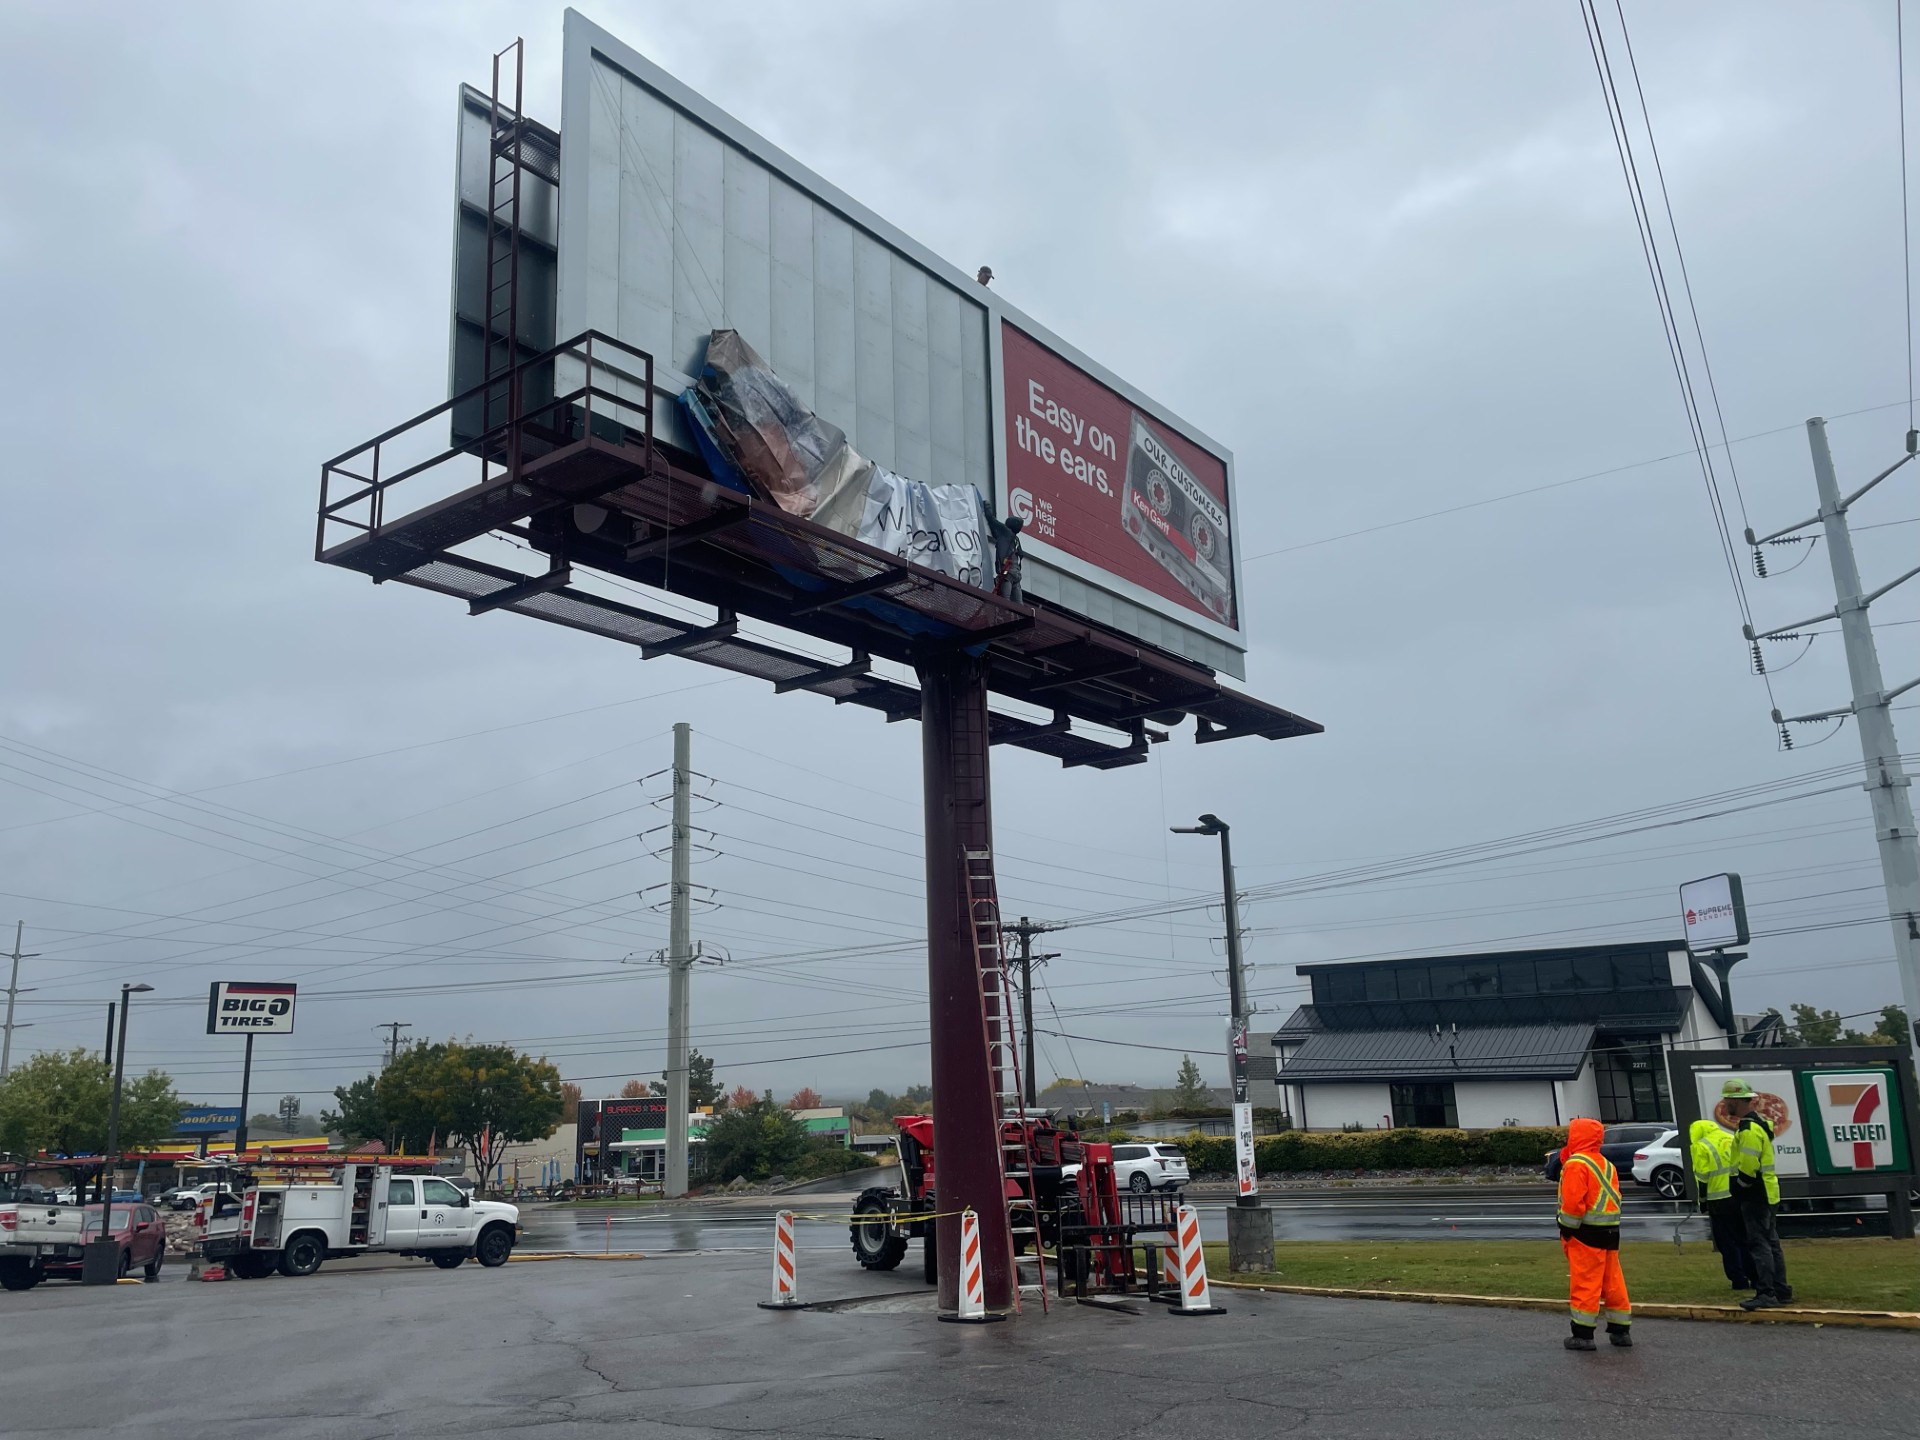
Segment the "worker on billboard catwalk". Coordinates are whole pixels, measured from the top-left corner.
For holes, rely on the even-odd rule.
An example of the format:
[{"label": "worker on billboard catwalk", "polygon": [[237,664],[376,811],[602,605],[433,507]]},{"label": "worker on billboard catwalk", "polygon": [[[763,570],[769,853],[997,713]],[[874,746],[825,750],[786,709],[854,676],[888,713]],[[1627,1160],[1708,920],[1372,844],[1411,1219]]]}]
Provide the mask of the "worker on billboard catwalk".
[{"label": "worker on billboard catwalk", "polygon": [[994,593],[1016,602],[1023,601],[1023,556],[1019,536],[1025,522],[1020,515],[1011,515],[1004,521],[994,520],[989,511],[988,518],[989,532],[995,552]]},{"label": "worker on billboard catwalk", "polygon": [[1758,1098],[1749,1081],[1734,1078],[1723,1083],[1722,1100],[1727,1112],[1739,1122],[1735,1133],[1731,1189],[1745,1233],[1747,1273],[1757,1293],[1740,1303],[1744,1309],[1770,1308],[1789,1303],[1793,1299],[1775,1220],[1779,1197],[1773,1127],[1757,1107]]},{"label": "worker on billboard catwalk", "polygon": [[1751,1289],[1745,1259],[1745,1231],[1730,1187],[1734,1166],[1734,1135],[1711,1118],[1694,1121],[1690,1129],[1690,1159],[1694,1181],[1710,1225],[1711,1243],[1721,1258],[1725,1275],[1734,1291]]},{"label": "worker on billboard catwalk", "polygon": [[1569,1303],[1571,1334],[1563,1343],[1567,1350],[1594,1351],[1598,1322],[1604,1314],[1611,1345],[1630,1348],[1631,1305],[1619,1257],[1621,1205],[1618,1172],[1600,1151],[1604,1130],[1599,1120],[1578,1117],[1571,1122],[1568,1142],[1562,1153],[1557,1224],[1569,1267]]}]

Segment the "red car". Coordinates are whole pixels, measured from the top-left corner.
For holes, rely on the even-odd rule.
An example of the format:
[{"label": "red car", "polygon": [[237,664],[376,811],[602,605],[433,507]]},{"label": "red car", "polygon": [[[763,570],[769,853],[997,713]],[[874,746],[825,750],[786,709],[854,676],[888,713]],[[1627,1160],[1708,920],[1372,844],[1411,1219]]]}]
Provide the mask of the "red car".
[{"label": "red car", "polygon": [[[113,1236],[121,1246],[120,1276],[129,1276],[137,1266],[148,1281],[158,1280],[164,1262],[166,1246],[166,1230],[164,1222],[150,1205],[142,1203],[116,1203],[112,1208]],[[43,1263],[47,1278],[79,1278],[83,1269],[79,1246],[64,1246],[60,1254],[47,1254]],[[87,1206],[85,1234],[89,1242],[99,1236],[102,1220],[102,1206]]]}]

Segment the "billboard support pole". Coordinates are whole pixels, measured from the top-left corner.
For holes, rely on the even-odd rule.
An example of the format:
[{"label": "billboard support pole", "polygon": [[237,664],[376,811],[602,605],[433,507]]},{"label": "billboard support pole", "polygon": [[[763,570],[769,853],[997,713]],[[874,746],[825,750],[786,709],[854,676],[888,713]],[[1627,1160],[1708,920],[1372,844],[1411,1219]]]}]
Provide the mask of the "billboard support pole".
[{"label": "billboard support pole", "polygon": [[690,798],[690,725],[680,721],[673,726],[672,837],[670,902],[668,1042],[664,1196],[671,1199],[684,1196],[688,1188],[690,971],[693,963],[690,942],[690,876],[691,854]]},{"label": "billboard support pole", "polygon": [[242,1084],[237,1122],[235,1132],[235,1153],[244,1160],[248,1138],[248,1111],[251,1069],[255,1036],[249,1032],[245,1038]]},{"label": "billboard support pole", "polygon": [[[1016,1303],[1012,1247],[981,983],[966,877],[992,850],[991,799],[986,664],[973,656],[949,653],[923,658],[916,668],[922,695],[923,774],[932,1088],[936,1108],[937,1206],[944,1215],[971,1208],[978,1217],[985,1305],[990,1310],[1008,1310]],[[961,1226],[945,1223],[934,1227],[938,1253],[938,1306],[947,1313],[958,1310]]]}]

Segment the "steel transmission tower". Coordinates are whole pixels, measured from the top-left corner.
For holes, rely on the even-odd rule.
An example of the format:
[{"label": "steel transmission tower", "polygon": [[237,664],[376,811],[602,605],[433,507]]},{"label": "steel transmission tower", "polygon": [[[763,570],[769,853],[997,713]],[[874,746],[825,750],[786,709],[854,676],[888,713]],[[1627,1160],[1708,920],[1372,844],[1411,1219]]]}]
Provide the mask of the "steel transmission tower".
[{"label": "steel transmission tower", "polygon": [[1919,676],[1889,689],[1884,686],[1869,615],[1871,604],[1920,573],[1918,566],[1875,590],[1863,592],[1847,519],[1852,505],[1915,456],[1916,434],[1908,434],[1908,454],[1851,494],[1842,497],[1829,449],[1824,420],[1817,417],[1806,422],[1820,504],[1817,515],[1763,537],[1745,532],[1749,545],[1767,544],[1818,524],[1823,527],[1837,598],[1833,609],[1797,623],[1759,632],[1745,628],[1750,644],[1833,619],[1839,620],[1854,698],[1849,705],[1807,715],[1784,716],[1776,709],[1772,716],[1778,726],[1852,716],[1858,727],[1864,766],[1863,786],[1870,798],[1897,963],[1909,1029],[1908,1043],[1920,1051],[1920,852],[1909,789],[1891,718],[1891,700],[1920,684]]},{"label": "steel transmission tower", "polygon": [[20,993],[31,993],[30,990],[22,990],[18,983],[20,962],[28,958],[37,958],[35,954],[21,952],[24,922],[17,922],[15,945],[10,957],[11,965],[10,981],[6,991],[6,1004],[3,1036],[0,1040],[0,1079],[6,1078],[10,1070],[11,1042],[15,1028],[29,1028],[28,1024],[17,1025],[14,1018],[16,998]]},{"label": "steel transmission tower", "polygon": [[690,973],[694,960],[690,945],[691,867],[690,783],[690,725],[675,723],[672,801],[669,971],[668,1057],[666,1075],[667,1099],[664,1193],[669,1199],[684,1196],[688,1186]]}]

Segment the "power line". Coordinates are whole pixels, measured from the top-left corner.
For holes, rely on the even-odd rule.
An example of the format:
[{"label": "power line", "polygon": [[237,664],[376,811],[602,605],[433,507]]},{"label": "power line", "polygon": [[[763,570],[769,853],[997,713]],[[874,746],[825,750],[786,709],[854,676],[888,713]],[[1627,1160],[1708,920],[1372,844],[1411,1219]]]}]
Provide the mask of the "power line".
[{"label": "power line", "polygon": [[[1623,474],[1693,456],[1697,452],[1690,448],[1495,495],[1323,537],[1245,556],[1249,562],[1319,547],[1517,499],[1529,497],[1593,480]],[[1829,422],[1914,405],[1911,398],[1837,413],[1828,417]],[[1735,445],[1802,430],[1797,422],[1736,437],[1728,444]]]},{"label": "power line", "polygon": [[[1619,96],[1595,0],[1580,0],[1581,12],[1635,220],[1636,229],[1661,318],[1663,332],[1693,441],[1722,553],[1744,627],[1751,629],[1753,622],[1736,549],[1714,467],[1712,450],[1692,379],[1683,336],[1665,274],[1650,208],[1640,176],[1626,113]],[[1668,227],[1685,282],[1684,264],[1670,206],[1666,210]],[[1642,94],[1641,108],[1649,143],[1658,170],[1657,151]],[[1704,367],[1707,356],[1695,313],[1696,335]],[[1767,674],[1759,670],[1772,707],[1777,708]],[[1626,33],[1623,10],[1620,14],[1623,37]],[[1727,444],[1722,423],[1722,447]],[[1632,66],[1630,40],[1626,46]]]}]

